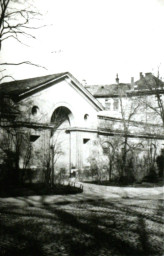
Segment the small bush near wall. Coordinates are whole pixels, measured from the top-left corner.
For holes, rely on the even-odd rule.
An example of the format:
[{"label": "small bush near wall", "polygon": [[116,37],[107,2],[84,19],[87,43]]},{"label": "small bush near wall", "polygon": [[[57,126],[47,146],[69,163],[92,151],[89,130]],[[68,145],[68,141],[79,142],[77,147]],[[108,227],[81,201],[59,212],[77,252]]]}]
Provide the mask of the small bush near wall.
[{"label": "small bush near wall", "polygon": [[82,169],[79,169],[78,172],[78,179],[81,181],[86,180],[84,179],[89,180],[91,179],[90,171],[90,167],[87,166]]},{"label": "small bush near wall", "polygon": [[68,180],[69,176],[68,172],[67,172],[66,168],[63,167],[59,169],[58,173],[54,175],[54,183],[61,183],[67,180]]},{"label": "small bush near wall", "polygon": [[29,184],[33,183],[42,182],[43,180],[42,169],[40,168],[33,169],[27,168],[29,169],[20,169],[19,172],[19,179],[21,184],[29,183]]}]

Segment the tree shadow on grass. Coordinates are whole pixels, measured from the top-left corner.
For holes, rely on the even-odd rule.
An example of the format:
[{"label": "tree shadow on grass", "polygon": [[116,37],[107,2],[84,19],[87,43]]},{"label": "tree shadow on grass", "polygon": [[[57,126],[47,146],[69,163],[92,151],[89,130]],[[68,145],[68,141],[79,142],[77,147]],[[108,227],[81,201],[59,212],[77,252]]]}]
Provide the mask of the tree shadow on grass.
[{"label": "tree shadow on grass", "polygon": [[[132,256],[147,255],[142,249],[138,248],[136,248],[129,243],[124,241],[119,238],[116,237],[114,233],[109,230],[106,232],[98,227],[98,219],[93,217],[89,219],[84,217],[83,220],[85,219],[85,223],[80,221],[76,216],[63,210],[49,207],[47,207],[47,210],[52,212],[59,217],[62,222],[67,226],[71,226],[73,229],[77,229],[84,234],[86,234],[92,237],[92,242],[89,247],[89,245],[82,244],[80,240],[76,240],[76,243],[72,241],[70,245],[70,255],[74,256],[77,255],[101,255],[99,254],[102,249],[115,254],[111,254],[114,255],[127,255]],[[96,250],[96,254],[91,254],[95,252]],[[73,237],[73,234],[69,234],[72,235]]]},{"label": "tree shadow on grass", "polygon": [[[162,240],[163,242],[164,237],[164,233],[162,227],[164,223],[163,216],[163,204],[164,200],[158,199],[160,200],[153,200],[155,201],[150,204],[155,203],[153,204],[157,206],[153,208],[154,211],[149,213],[149,207],[152,209],[150,206],[151,205],[143,207],[146,209],[146,213],[142,212],[136,211],[133,208],[134,205],[130,205],[124,204],[123,205],[122,200],[111,202],[99,202],[99,205],[95,200],[92,204],[95,206],[106,206],[106,207],[117,211],[113,217],[115,226],[117,228],[119,221],[123,217],[124,219],[120,231],[122,231],[127,228],[127,232],[129,230],[128,225],[132,225],[134,221],[129,221],[129,218],[137,218],[136,224],[137,224],[136,232],[137,232],[139,242],[141,251],[139,255],[158,255],[162,256],[163,254],[164,248],[164,244],[158,243],[158,239]],[[157,239],[156,241],[152,243],[151,241],[152,237],[158,237],[158,238],[154,238],[152,239]],[[135,208],[140,208],[140,203],[139,205],[135,205]],[[135,199],[133,199],[137,202],[139,200]],[[153,224],[154,228],[151,228]],[[148,222],[147,224],[146,226],[146,222]],[[160,227],[160,229],[157,228]]]},{"label": "tree shadow on grass", "polygon": [[[1,235],[6,236],[6,247],[4,246],[0,253],[0,255],[6,256],[9,255],[19,255],[26,256],[37,255],[41,256],[48,255],[68,255],[72,256],[93,255],[98,256],[102,255],[123,256],[145,256],[156,255],[161,256],[160,251],[153,249],[149,241],[149,235],[145,225],[146,218],[145,216],[129,209],[119,201],[107,202],[100,200],[90,199],[81,201],[77,203],[68,201],[59,202],[55,204],[44,204],[44,196],[40,203],[34,210],[29,205],[22,210],[18,205],[15,209],[10,205],[2,210],[2,213],[7,215],[8,222],[1,222]],[[131,243],[131,237],[129,240],[125,240],[121,232],[128,232],[130,228],[128,229],[129,220],[123,218],[126,216],[131,216],[136,218],[136,228],[134,229],[132,234],[137,235],[139,244]],[[59,247],[59,250],[64,246],[64,252],[55,250],[54,248],[52,253],[45,249],[44,245],[52,243],[52,247]],[[13,237],[15,242],[7,244],[8,236]],[[46,230],[45,222],[54,230],[53,232]],[[9,223],[11,219],[20,218],[19,222]],[[92,207],[94,206],[97,211],[92,212]],[[121,227],[119,221],[123,219],[123,223]],[[22,213],[20,209],[25,212]]]},{"label": "tree shadow on grass", "polygon": [[138,218],[138,226],[137,226],[139,238],[140,243],[143,253],[145,253],[145,255],[154,255],[152,254],[156,252],[153,252],[153,248],[152,247],[148,241],[148,235],[146,231],[146,228],[145,221],[140,215]]},{"label": "tree shadow on grass", "polygon": [[[27,230],[27,225],[23,224],[9,225],[10,224],[1,223],[0,236],[0,237],[4,239],[0,242],[1,246],[0,247],[0,256],[12,256],[10,255],[17,256],[23,256],[36,255],[45,256],[42,249],[42,245],[38,239],[33,235],[31,237],[31,234],[27,235],[23,233],[23,231],[26,227]],[[28,229],[35,230],[33,229],[35,228],[30,225],[28,225]]]},{"label": "tree shadow on grass", "polygon": [[[139,205],[126,205],[122,203],[122,200],[108,201],[102,201],[102,200],[98,202],[96,200],[91,203],[95,206],[101,206],[101,205],[109,208],[113,208],[114,209],[126,213],[124,214],[129,214],[133,216],[142,217],[140,218],[145,218],[148,220],[156,222],[160,224],[164,224],[164,222],[161,217],[162,216],[161,209],[161,204],[158,205],[157,209],[158,215],[156,214],[150,214],[147,210],[147,213],[145,213],[141,211],[137,211],[137,208],[139,209],[144,207],[139,207],[141,206]],[[135,199],[132,200],[137,202],[139,200]],[[145,206],[144,208],[147,209],[148,210],[149,208]],[[158,200],[159,202],[162,200]],[[159,216],[159,212],[161,213]],[[128,200],[130,199],[125,199]],[[136,208],[136,209],[132,209],[135,208]]]}]

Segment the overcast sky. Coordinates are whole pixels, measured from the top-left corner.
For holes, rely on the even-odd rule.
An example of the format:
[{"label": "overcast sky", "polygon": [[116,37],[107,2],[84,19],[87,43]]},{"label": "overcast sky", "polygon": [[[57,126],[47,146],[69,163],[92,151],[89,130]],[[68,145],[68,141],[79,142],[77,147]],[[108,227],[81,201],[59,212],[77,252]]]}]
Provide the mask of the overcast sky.
[{"label": "overcast sky", "polygon": [[164,78],[164,0],[45,0],[36,0],[36,5],[44,14],[41,22],[50,25],[35,32],[37,35],[37,40],[30,42],[30,47],[22,46],[13,41],[4,44],[3,51],[3,59],[16,62],[24,60],[30,60],[41,65],[45,66],[47,70],[38,69],[33,67],[21,67],[19,70],[15,68],[10,68],[10,72],[14,75],[16,79],[20,79],[42,75],[68,71],[72,73],[81,82],[84,78],[88,84],[109,83],[115,82],[116,73],[118,73],[121,82],[129,82],[133,75],[137,80],[140,72],[153,72],[157,73],[157,69],[160,64],[160,74]]}]

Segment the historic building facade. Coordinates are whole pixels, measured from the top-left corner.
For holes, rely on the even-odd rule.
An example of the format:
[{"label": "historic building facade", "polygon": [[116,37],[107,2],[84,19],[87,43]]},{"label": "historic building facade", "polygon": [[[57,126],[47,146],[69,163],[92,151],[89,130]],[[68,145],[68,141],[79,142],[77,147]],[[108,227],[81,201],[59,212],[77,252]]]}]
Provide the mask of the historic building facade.
[{"label": "historic building facade", "polygon": [[[117,76],[116,80],[116,84],[110,85],[83,86],[77,79],[67,72],[48,76],[4,83],[0,85],[0,92],[1,100],[8,102],[13,102],[10,105],[15,115],[11,122],[7,116],[2,115],[3,111],[1,106],[1,130],[5,130],[4,125],[8,119],[8,125],[16,129],[21,127],[28,132],[31,147],[31,156],[27,166],[34,169],[42,169],[50,160],[50,165],[54,164],[58,174],[64,167],[70,174],[72,169],[81,170],[91,166],[91,158],[100,158],[106,161],[103,155],[104,151],[105,143],[112,141],[115,136],[119,138],[126,137],[134,144],[142,144],[140,151],[144,151],[143,147],[145,142],[149,141],[151,146],[152,141],[156,140],[155,150],[159,152],[163,145],[164,141],[163,130],[163,125],[159,116],[153,111],[153,107],[158,109],[156,89],[160,89],[160,94],[163,98],[163,82],[149,73],[144,78],[142,74],[140,78],[135,84],[133,78],[130,84],[120,84]],[[19,163],[21,169],[24,166],[26,152],[20,156]],[[160,87],[153,90],[145,87],[145,80],[147,84],[153,85],[154,83]],[[5,112],[12,115],[11,109]],[[22,151],[26,151],[26,146]],[[149,101],[152,105],[148,106]],[[1,138],[3,137],[1,132]]]}]

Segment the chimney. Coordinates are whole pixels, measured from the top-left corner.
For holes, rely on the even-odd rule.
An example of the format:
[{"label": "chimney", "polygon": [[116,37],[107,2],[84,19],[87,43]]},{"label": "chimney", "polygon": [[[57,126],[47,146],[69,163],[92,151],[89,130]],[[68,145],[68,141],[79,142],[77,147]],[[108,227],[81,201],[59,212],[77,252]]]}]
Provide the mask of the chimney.
[{"label": "chimney", "polygon": [[134,77],[131,77],[131,89],[134,89]]},{"label": "chimney", "polygon": [[145,74],[146,77],[152,76],[152,73],[150,72],[146,73]]},{"label": "chimney", "polygon": [[144,78],[143,77],[143,76],[142,72],[139,73],[140,79]]},{"label": "chimney", "polygon": [[118,74],[116,74],[116,83],[119,84],[119,81]]}]

